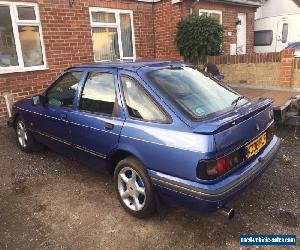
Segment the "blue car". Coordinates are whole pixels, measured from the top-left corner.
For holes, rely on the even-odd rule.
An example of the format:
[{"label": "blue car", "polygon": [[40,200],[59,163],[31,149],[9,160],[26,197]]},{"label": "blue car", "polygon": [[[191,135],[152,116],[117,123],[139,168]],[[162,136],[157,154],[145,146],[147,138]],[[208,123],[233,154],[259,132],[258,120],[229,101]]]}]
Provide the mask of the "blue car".
[{"label": "blue car", "polygon": [[273,112],[270,99],[251,101],[207,75],[196,70],[193,66],[182,62],[164,61],[121,63],[108,63],[76,66],[66,69],[50,86],[43,94],[16,102],[13,106],[13,117],[8,121],[15,129],[18,144],[23,151],[28,152],[39,150],[46,146],[58,152],[71,156],[88,165],[106,169],[114,175],[115,188],[119,201],[126,211],[137,217],[144,217],[154,212],[160,202],[187,207],[201,211],[223,211],[231,218],[235,210],[227,208],[226,204],[234,197],[240,193],[270,165],[278,150],[280,141],[274,133]]}]

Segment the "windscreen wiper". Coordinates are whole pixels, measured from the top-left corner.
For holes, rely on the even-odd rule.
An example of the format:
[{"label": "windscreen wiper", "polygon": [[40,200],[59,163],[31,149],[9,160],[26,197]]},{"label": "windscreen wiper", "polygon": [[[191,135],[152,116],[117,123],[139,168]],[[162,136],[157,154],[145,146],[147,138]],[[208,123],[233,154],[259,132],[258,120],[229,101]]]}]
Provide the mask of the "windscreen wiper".
[{"label": "windscreen wiper", "polygon": [[240,96],[234,100],[231,104],[232,106],[233,104],[235,108],[237,104],[240,100],[241,100],[245,98],[245,96],[241,96],[243,95]]}]

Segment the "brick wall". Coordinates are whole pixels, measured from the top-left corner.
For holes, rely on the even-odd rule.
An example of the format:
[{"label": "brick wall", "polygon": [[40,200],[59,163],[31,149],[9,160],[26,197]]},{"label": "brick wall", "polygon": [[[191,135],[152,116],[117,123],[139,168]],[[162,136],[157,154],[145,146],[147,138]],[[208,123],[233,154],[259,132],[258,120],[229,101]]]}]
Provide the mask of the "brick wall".
[{"label": "brick wall", "polygon": [[[200,1],[194,6],[193,10],[195,13],[199,13],[199,9],[217,10],[222,11],[223,22],[224,30],[224,39],[223,46],[225,54],[229,54],[230,50],[230,44],[236,44],[237,37],[236,26],[236,22],[238,19],[238,13],[246,13],[247,25],[246,29],[247,33],[246,35],[247,39],[246,44],[247,42],[246,51],[248,53],[253,53],[254,35],[254,18],[255,8],[251,7],[245,7],[236,5],[232,5],[223,3],[219,3],[204,1]],[[231,32],[232,34],[230,37],[227,32]]]},{"label": "brick wall", "polygon": [[231,56],[227,55],[219,56],[211,56],[206,58],[199,62],[199,67],[202,68],[205,63],[210,62],[216,64],[225,77],[225,82],[243,84],[251,84],[263,87],[300,88],[300,58],[294,58],[294,50],[288,49],[281,52],[267,53],[254,53],[243,55]]},{"label": "brick wall", "polygon": [[294,88],[296,88],[300,89],[300,58],[296,58],[294,61],[294,66],[292,80],[291,79],[292,83],[292,87]]},{"label": "brick wall", "polygon": [[218,66],[220,70],[225,76],[225,82],[234,83],[239,83],[237,84],[244,83],[251,84],[260,86],[265,87],[271,86],[276,87],[280,86],[279,79],[280,81],[280,63],[269,62],[267,63],[251,63],[229,64],[223,64]]},{"label": "brick wall", "polygon": [[88,7],[98,7],[120,9],[133,10],[134,20],[135,40],[137,59],[149,59],[154,58],[154,47],[153,20],[153,12],[151,4],[122,0],[76,0],[74,5],[70,8],[68,0],[31,0],[26,2],[38,3],[45,46],[48,70],[14,73],[4,74],[0,74],[0,124],[4,122],[7,118],[6,107],[2,95],[6,92],[11,93],[14,101],[16,101],[27,96],[42,92],[57,75],[65,68],[77,64],[94,62],[93,53],[91,31]]},{"label": "brick wall", "polygon": [[155,38],[156,47],[155,48],[155,57],[159,59],[181,59],[181,58],[176,48],[175,41],[176,34],[177,30],[177,23],[181,20],[182,16],[182,4],[172,4],[170,0],[163,0],[154,5],[155,15],[154,13],[155,20],[154,24]]},{"label": "brick wall", "polygon": [[[182,59],[176,49],[175,40],[178,22],[189,15],[193,0],[186,0],[179,4],[171,5],[171,0],[164,0],[154,4],[141,2],[130,0],[76,0],[74,5],[70,8],[68,0],[23,0],[19,1],[15,0],[14,2],[30,2],[39,4],[39,8],[45,46],[48,69],[39,71],[25,72],[5,74],[0,74],[0,124],[4,122],[7,118],[6,107],[2,95],[7,92],[12,94],[13,101],[42,92],[61,71],[65,68],[75,64],[90,63],[94,62],[93,53],[91,31],[88,7],[96,7],[132,10],[135,36],[135,43],[137,59]],[[253,42],[252,32],[253,30],[253,17],[254,9],[249,7],[240,7],[232,5],[209,2],[202,0],[193,7],[208,9],[217,9],[223,11],[223,23],[225,27],[225,38],[224,43],[225,53],[229,52],[230,43],[236,43],[235,21],[239,12],[247,13],[247,44],[248,42],[247,51],[251,51]],[[232,32],[231,38],[226,35],[228,31]]]},{"label": "brick wall", "polygon": [[291,85],[291,81],[293,76],[294,64],[294,50],[292,49],[286,49],[282,51],[282,58],[280,68],[280,84],[285,87],[289,87]]},{"label": "brick wall", "polygon": [[[246,35],[247,39],[246,53],[253,53],[254,35],[254,16],[255,8],[251,7],[245,7],[236,5],[212,2],[203,0],[193,5],[193,0],[186,0],[181,4],[172,5],[170,0],[163,0],[160,2],[155,4],[155,32],[156,50],[155,52],[156,58],[163,59],[167,58],[176,59],[182,59],[176,49],[175,40],[177,29],[177,24],[180,20],[189,17],[191,6],[194,14],[198,14],[200,9],[217,10],[222,11],[222,23],[224,27],[224,36],[223,47],[225,55],[230,53],[230,44],[236,44],[237,35],[236,28],[236,24],[238,13],[246,13],[247,19]],[[230,37],[227,32],[232,32]]]}]

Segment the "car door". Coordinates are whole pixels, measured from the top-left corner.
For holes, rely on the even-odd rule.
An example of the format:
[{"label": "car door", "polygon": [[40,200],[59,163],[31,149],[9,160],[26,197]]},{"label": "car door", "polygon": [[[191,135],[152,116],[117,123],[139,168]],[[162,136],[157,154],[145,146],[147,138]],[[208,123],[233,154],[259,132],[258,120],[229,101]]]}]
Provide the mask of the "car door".
[{"label": "car door", "polygon": [[69,117],[72,139],[77,158],[82,161],[90,165],[104,166],[105,160],[110,152],[117,147],[120,133],[125,119],[121,116],[119,111],[121,106],[117,85],[117,75],[115,70],[95,70],[93,71],[89,71],[85,80],[81,87],[81,91],[76,104],[77,110],[71,113]]},{"label": "car door", "polygon": [[45,93],[46,104],[38,106],[36,112],[38,115],[33,123],[34,129],[38,137],[38,140],[55,150],[67,154],[71,155],[73,151],[71,138],[70,134],[69,115],[73,112],[74,98],[76,96],[76,92],[83,75],[83,71],[71,71],[63,74],[49,87]]}]

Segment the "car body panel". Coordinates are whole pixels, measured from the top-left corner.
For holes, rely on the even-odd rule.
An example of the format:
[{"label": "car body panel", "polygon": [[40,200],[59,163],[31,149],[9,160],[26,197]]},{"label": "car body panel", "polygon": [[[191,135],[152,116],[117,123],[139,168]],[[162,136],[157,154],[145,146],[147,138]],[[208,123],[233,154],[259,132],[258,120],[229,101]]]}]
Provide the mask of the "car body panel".
[{"label": "car body panel", "polygon": [[[199,210],[214,210],[224,205],[234,196],[243,189],[267,167],[275,156],[278,149],[279,140],[275,135],[265,148],[253,159],[244,163],[213,182],[197,178],[196,169],[200,160],[207,159],[215,159],[249,142],[258,135],[264,132],[273,121],[271,103],[267,100],[261,100],[253,102],[247,100],[239,103],[232,110],[209,119],[197,121],[191,121],[177,110],[170,101],[165,99],[146,77],[148,71],[165,67],[171,67],[187,66],[183,62],[162,62],[128,63],[81,65],[66,69],[65,72],[72,71],[80,71],[84,72],[78,86],[74,101],[73,108],[54,110],[44,105],[34,105],[30,99],[21,100],[14,104],[13,109],[14,117],[21,115],[29,125],[29,129],[38,141],[60,152],[70,154],[89,165],[109,167],[112,155],[118,151],[126,152],[138,158],[144,165],[154,183],[158,196],[167,201],[175,201],[194,204]],[[116,99],[119,110],[118,116],[111,116],[79,111],[78,107],[81,94],[87,74],[92,71],[113,72],[115,79]],[[168,123],[163,124],[135,119],[130,117],[127,111],[120,81],[120,75],[125,75],[135,79],[170,118]],[[187,192],[182,192],[169,185],[175,183],[182,190],[194,190],[209,193],[228,187],[233,183],[247,176],[247,180],[234,188],[231,192],[217,195],[215,199],[207,199],[200,196],[194,196]],[[256,165],[257,171],[251,175],[247,175]],[[105,127],[107,123],[113,125],[109,129]],[[267,155],[268,160],[261,160]]]},{"label": "car body panel", "polygon": [[[70,132],[74,149],[75,156],[79,161],[88,162],[88,165],[96,165],[100,167],[106,167],[105,161],[111,152],[117,148],[120,134],[125,120],[123,113],[121,112],[115,117],[101,114],[78,110],[79,102],[85,81],[81,81],[79,85],[75,100],[74,101],[74,110],[69,114],[68,118],[70,126]],[[94,69],[90,69],[89,72],[95,72],[110,73],[114,75],[117,100],[118,110],[120,110],[122,106],[118,89],[118,85],[117,70],[115,69],[98,68]],[[83,68],[75,68],[78,70],[84,70],[85,72],[84,78],[86,79],[88,72]]]},{"label": "car body panel", "polygon": [[259,175],[263,173],[268,166],[272,163],[279,149],[280,141],[275,135],[274,137],[267,147],[262,151],[260,155],[254,158],[250,163],[246,164],[221,181],[211,184],[203,184],[186,180],[171,176],[166,175],[155,171],[149,170],[149,174],[154,184],[156,189],[160,191],[161,200],[176,205],[180,204],[180,205],[201,211],[213,211],[223,207],[231,200],[240,193],[244,191]]}]

